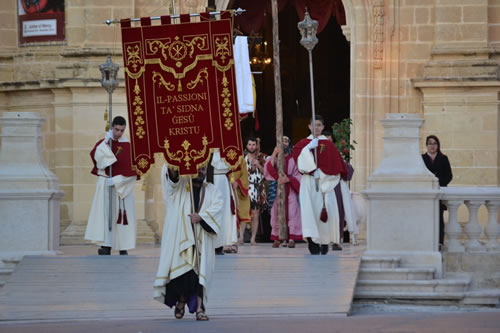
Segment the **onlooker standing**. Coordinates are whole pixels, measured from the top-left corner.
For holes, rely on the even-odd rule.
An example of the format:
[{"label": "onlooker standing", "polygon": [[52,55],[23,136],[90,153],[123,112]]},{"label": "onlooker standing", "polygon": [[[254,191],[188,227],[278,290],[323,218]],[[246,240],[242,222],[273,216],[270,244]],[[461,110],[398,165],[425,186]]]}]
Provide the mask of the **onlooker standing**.
[{"label": "onlooker standing", "polygon": [[[250,217],[250,199],[248,191],[249,191],[249,182],[247,168],[247,164],[242,162],[236,169],[229,171],[228,176],[234,194],[233,199],[235,200],[232,204],[236,212],[237,224],[236,232],[239,233],[238,242],[241,246],[244,241],[244,232],[246,228],[246,224],[251,222]],[[230,252],[237,253],[237,245],[233,245]]]},{"label": "onlooker standing", "polygon": [[[266,200],[264,186],[264,167],[265,159],[262,153],[259,152],[257,148],[257,140],[254,138],[248,138],[246,146],[247,152],[245,159],[247,165],[249,180],[249,192],[251,208],[251,245],[256,245],[256,236],[259,224],[260,212],[266,206]],[[245,229],[240,229],[240,239],[243,238],[242,233]]]},{"label": "onlooker standing", "polygon": [[[354,171],[353,166],[344,160],[345,166],[347,173],[341,177],[338,185],[334,188],[339,214],[340,243],[344,243],[346,237],[349,242],[349,232],[357,233],[357,229],[352,213],[352,203],[350,197],[351,194],[346,182],[351,181]],[[324,130],[322,134],[335,144],[335,140],[334,140],[331,132]],[[333,243],[332,246],[332,250],[337,251],[342,250],[341,244]],[[347,231],[346,228],[346,221],[347,223]]]},{"label": "onlooker standing", "polygon": [[[272,181],[276,181],[280,184],[285,184],[285,208],[286,220],[288,227],[288,247],[295,248],[295,240],[302,240],[302,229],[300,211],[298,199],[301,177],[294,160],[291,154],[292,150],[288,137],[283,138],[283,146],[285,157],[284,173],[279,173],[277,166],[277,155],[281,152],[281,148],[275,147],[274,151],[270,158],[266,161],[264,172],[266,179]],[[280,228],[279,224],[278,209],[278,205],[275,200],[271,210],[271,240],[274,240],[272,247],[276,248],[280,246],[279,232]]]},{"label": "onlooker standing", "polygon": [[[440,151],[440,142],[436,135],[429,135],[426,139],[427,153],[421,154],[426,166],[438,179],[440,187],[445,187],[452,181],[452,172],[450,163],[447,156]],[[443,215],[446,208],[445,204],[440,203],[440,211],[439,234],[439,244],[443,246],[444,240],[444,219]]]}]

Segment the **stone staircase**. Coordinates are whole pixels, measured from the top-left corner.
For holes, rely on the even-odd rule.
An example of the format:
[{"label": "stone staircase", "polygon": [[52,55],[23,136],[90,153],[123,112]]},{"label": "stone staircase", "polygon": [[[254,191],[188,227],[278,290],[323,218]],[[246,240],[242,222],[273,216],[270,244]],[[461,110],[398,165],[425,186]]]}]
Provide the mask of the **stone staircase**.
[{"label": "stone staircase", "polygon": [[435,279],[435,268],[423,268],[401,267],[401,259],[397,257],[371,257],[363,256],[361,262],[358,278],[354,294],[354,303],[410,303],[417,304],[495,306],[500,305],[500,290],[494,289],[470,290],[471,279],[467,277]]},{"label": "stone staircase", "polygon": [[17,266],[21,261],[23,257],[3,257],[5,258],[0,257],[0,288],[1,288],[6,284],[10,277],[10,276],[15,270]]}]

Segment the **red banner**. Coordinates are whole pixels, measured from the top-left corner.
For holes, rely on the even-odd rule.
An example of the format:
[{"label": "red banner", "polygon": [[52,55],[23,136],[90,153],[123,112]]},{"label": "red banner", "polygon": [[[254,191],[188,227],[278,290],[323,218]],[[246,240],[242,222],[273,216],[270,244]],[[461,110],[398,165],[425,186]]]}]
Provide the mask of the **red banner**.
[{"label": "red banner", "polygon": [[222,157],[231,168],[238,167],[243,153],[237,101],[232,44],[231,14],[226,11],[219,20],[210,20],[207,13],[201,13],[201,22],[189,23],[189,15],[181,15],[181,23],[171,25],[169,16],[161,18],[161,25],[151,25],[150,18],[142,18],[140,26],[132,27],[130,20],[122,20],[121,25],[129,121],[133,163],[141,174],[147,172],[154,160],[154,153],[162,151],[168,164],[179,170],[181,175],[196,175],[199,167],[206,165],[213,150],[218,148]]}]

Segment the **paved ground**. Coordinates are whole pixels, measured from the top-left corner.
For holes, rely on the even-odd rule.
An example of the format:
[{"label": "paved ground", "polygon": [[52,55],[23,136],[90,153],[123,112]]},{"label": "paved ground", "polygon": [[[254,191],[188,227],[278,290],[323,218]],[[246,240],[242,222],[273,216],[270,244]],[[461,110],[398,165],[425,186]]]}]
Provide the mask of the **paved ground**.
[{"label": "paved ground", "polygon": [[48,333],[81,333],[94,332],[117,333],[150,333],[171,332],[182,333],[186,332],[221,333],[260,333],[264,332],[281,333],[304,332],[353,332],[409,333],[413,332],[432,333],[446,332],[459,333],[500,333],[500,312],[436,312],[409,312],[366,314],[355,314],[349,317],[341,315],[317,316],[280,316],[225,318],[213,318],[208,322],[197,322],[190,316],[186,316],[183,320],[167,319],[121,320],[93,321],[95,320],[54,322],[40,322],[0,323],[0,333],[23,333],[27,332]]},{"label": "paved ground", "polygon": [[[455,308],[398,306],[392,305],[354,306],[350,317],[344,314],[349,311],[352,291],[349,281],[354,279],[362,247],[347,247],[341,252],[330,252],[327,256],[310,257],[303,244],[295,249],[270,249],[270,244],[261,244],[257,247],[243,246],[237,255],[217,256],[216,280],[208,305],[209,322],[196,322],[193,315],[187,314],[183,320],[173,320],[173,311],[151,300],[151,285],[157,265],[158,247],[143,247],[130,252],[130,257],[111,256],[106,258],[94,256],[96,246],[64,247],[61,254],[55,257],[27,257],[6,286],[0,292],[0,332],[48,332],[52,333],[67,332],[132,332],[136,333],[173,332],[274,332],[427,332],[500,332],[500,309],[461,309]],[[103,275],[106,270],[114,274]]]},{"label": "paved ground", "polygon": [[[125,256],[114,255],[110,256],[78,255],[78,248],[63,250],[63,256],[25,256],[8,282],[0,291],[0,320],[7,321],[33,320],[128,319],[160,319],[173,315],[165,306],[152,299],[152,286],[158,263],[159,248],[144,248]],[[349,251],[321,256],[309,256],[304,243],[294,249],[282,248],[272,249],[268,243],[257,246],[242,246],[239,254],[217,256],[215,271],[207,305],[209,314],[213,317],[322,314],[347,314],[350,310],[360,257],[360,252]],[[96,247],[85,247],[82,252],[94,251]]]}]

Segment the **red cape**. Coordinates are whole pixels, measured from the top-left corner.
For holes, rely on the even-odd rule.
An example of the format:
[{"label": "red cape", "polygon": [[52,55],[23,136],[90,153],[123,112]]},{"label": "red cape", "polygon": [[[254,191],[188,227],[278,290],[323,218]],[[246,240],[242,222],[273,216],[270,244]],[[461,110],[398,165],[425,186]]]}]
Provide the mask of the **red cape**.
[{"label": "red cape", "polygon": [[[348,171],[342,158],[340,154],[335,146],[330,140],[326,139],[320,139],[318,144],[317,151],[318,162],[316,163],[322,172],[328,175],[336,175],[340,174],[343,178],[346,176]],[[303,149],[312,139],[304,138],[297,143],[293,148],[292,154],[295,161],[297,162],[298,157]]]},{"label": "red cape", "polygon": [[[112,164],[112,175],[114,176],[121,175],[127,177],[133,176],[137,176],[135,169],[132,164],[131,149],[130,142],[119,142],[113,140],[112,145],[112,150],[118,160]],[[96,161],[94,157],[97,146],[105,139],[100,139],[96,144],[90,153],[91,158],[94,166],[91,172],[92,174],[97,175],[98,170],[96,166]],[[105,169],[106,175],[110,176],[109,175],[109,167]]]}]

